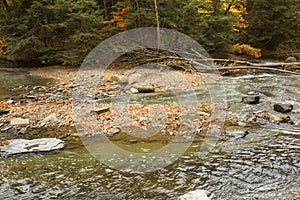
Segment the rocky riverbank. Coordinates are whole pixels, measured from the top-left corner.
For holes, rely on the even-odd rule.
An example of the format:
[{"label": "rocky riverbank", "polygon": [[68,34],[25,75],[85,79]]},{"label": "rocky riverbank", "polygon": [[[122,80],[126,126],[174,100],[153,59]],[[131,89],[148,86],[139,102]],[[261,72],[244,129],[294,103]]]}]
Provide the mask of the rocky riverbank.
[{"label": "rocky riverbank", "polygon": [[[78,72],[78,68],[55,66],[52,67],[17,69],[4,69],[11,70],[27,71],[30,75],[53,79],[54,80],[45,86],[21,85],[11,89],[11,92],[17,92],[21,94],[16,98],[9,98],[1,100],[0,105],[0,121],[1,141],[10,137],[10,135],[26,135],[29,129],[36,129],[52,127],[75,127],[75,123],[73,117],[72,103],[73,99],[72,95],[74,88],[79,87],[76,78]],[[193,128],[191,124],[183,124],[181,119],[182,111],[180,105],[172,104],[154,104],[144,105],[139,103],[135,103],[127,106],[128,111],[130,116],[130,125],[146,130],[150,126],[159,126],[160,130],[157,132],[165,138],[169,138],[177,134],[184,134],[178,132],[179,127],[191,128],[200,135],[206,132],[210,127],[211,122],[215,120],[211,115],[212,108],[225,109],[223,105],[204,103],[196,105],[192,105],[189,109],[199,120]],[[196,87],[204,84],[204,79],[198,74],[180,71],[169,71],[165,78],[164,75],[152,76],[151,81],[145,84],[140,81],[140,76],[145,74],[136,73],[132,74],[129,70],[106,70],[104,77],[97,84],[96,92],[92,100],[97,100],[118,95],[125,90],[125,94],[147,93],[151,93],[160,95],[161,93],[184,88],[187,84]],[[98,125],[102,131],[101,134],[113,136],[119,140],[121,133],[125,131],[120,128],[129,124],[126,120],[120,122],[120,118],[113,112],[116,111],[116,106],[108,103],[102,103],[98,102],[95,107],[92,114],[96,114]],[[234,117],[230,115],[226,123],[236,124],[239,121]],[[125,80],[127,87],[120,90],[120,85],[124,84]],[[186,85],[179,83],[183,78],[186,82]],[[154,136],[156,141],[161,139]],[[160,119],[156,118],[161,113]]]}]

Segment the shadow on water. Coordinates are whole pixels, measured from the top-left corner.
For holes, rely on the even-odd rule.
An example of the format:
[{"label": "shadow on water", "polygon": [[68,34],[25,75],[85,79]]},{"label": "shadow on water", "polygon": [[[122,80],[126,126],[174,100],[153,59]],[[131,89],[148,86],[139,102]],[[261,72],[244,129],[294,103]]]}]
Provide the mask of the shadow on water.
[{"label": "shadow on water", "polygon": [[[197,189],[204,189],[212,192],[220,199],[299,199],[300,177],[300,136],[299,117],[300,109],[298,77],[262,74],[264,75],[250,75],[239,77],[227,77],[224,82],[227,90],[227,100],[230,106],[229,112],[243,118],[249,113],[261,110],[271,111],[273,102],[288,102],[294,104],[295,110],[290,115],[297,125],[247,125],[250,134],[243,140],[237,140],[231,139],[219,142],[220,151],[204,155],[200,150],[202,142],[192,143],[189,149],[175,162],[167,167],[151,173],[125,173],[106,166],[92,156],[79,140],[74,139],[66,140],[67,145],[64,151],[51,155],[41,155],[4,159],[0,159],[0,199],[138,199],[175,199],[186,192]],[[126,150],[139,151],[154,150],[164,145],[160,142],[126,144],[116,140],[115,145]],[[262,103],[255,106],[240,103],[241,96],[252,90],[258,90],[262,95]],[[59,130],[44,130],[52,133]],[[60,130],[66,132],[70,130]]]}]

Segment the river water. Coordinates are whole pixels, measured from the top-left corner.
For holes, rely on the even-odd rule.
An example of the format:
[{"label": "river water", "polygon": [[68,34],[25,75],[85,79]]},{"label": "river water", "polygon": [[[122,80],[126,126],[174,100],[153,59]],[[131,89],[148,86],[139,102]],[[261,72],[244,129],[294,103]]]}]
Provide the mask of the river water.
[{"label": "river water", "polygon": [[[106,166],[92,156],[77,138],[66,142],[67,146],[64,151],[51,155],[40,155],[24,157],[17,157],[5,159],[0,158],[0,199],[147,199],[174,199],[183,194],[196,189],[204,189],[213,193],[217,199],[300,199],[300,127],[299,123],[300,115],[299,76],[264,74],[249,74],[245,75],[224,78],[224,85],[226,89],[227,99],[230,113],[243,118],[255,111],[266,110],[271,111],[274,103],[279,102],[290,103],[294,105],[294,109],[290,116],[294,121],[294,125],[285,124],[277,125],[247,125],[247,129],[250,133],[244,140],[231,139],[217,143],[221,150],[205,154],[200,151],[202,142],[193,143],[183,155],[173,163],[166,167],[150,173],[131,173],[119,171]],[[114,143],[123,149],[148,150],[162,147],[163,143],[140,143],[128,144],[120,142]],[[247,105],[240,103],[241,96],[253,90],[260,91],[262,98],[261,103],[257,105]],[[1,89],[6,81],[2,80],[13,78],[6,73],[5,77],[1,74]],[[229,129],[238,129],[241,127],[225,127]],[[21,85],[24,77],[19,76]],[[32,82],[28,84],[40,84]]]}]

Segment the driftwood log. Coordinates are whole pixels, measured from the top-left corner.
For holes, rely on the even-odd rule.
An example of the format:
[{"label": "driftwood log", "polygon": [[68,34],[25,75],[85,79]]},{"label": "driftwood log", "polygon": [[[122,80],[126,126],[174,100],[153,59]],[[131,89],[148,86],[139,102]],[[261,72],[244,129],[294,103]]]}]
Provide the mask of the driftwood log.
[{"label": "driftwood log", "polygon": [[118,61],[124,62],[130,67],[140,66],[144,64],[157,63],[169,66],[176,69],[187,71],[193,71],[208,72],[217,71],[217,69],[222,72],[226,71],[241,70],[258,70],[274,72],[294,74],[295,75],[300,75],[300,62],[295,62],[287,63],[283,62],[261,63],[255,63],[247,61],[236,60],[226,59],[217,59],[209,58],[202,54],[192,49],[190,52],[183,52],[178,55],[177,53],[160,50],[146,49],[136,51],[132,52],[125,55]]}]

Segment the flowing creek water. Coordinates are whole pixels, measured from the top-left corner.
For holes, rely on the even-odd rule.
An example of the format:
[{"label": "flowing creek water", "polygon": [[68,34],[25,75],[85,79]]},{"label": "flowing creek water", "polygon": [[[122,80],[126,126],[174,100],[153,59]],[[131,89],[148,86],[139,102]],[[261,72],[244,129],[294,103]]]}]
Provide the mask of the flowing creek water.
[{"label": "flowing creek water", "polygon": [[[212,192],[219,199],[300,199],[300,127],[299,123],[300,115],[300,81],[299,76],[264,74],[250,74],[224,78],[224,85],[226,89],[229,112],[243,118],[255,111],[266,110],[272,111],[274,102],[284,102],[294,104],[294,109],[290,116],[295,121],[294,125],[283,124],[279,125],[269,124],[263,126],[259,125],[252,125],[246,126],[250,133],[245,139],[241,140],[230,139],[219,143],[220,151],[203,155],[200,150],[202,142],[192,143],[188,150],[175,162],[167,167],[151,173],[127,173],[109,168],[93,157],[77,138],[66,142],[66,149],[56,154],[9,158],[7,159],[0,158],[0,199],[128,199],[174,199],[183,194],[196,189],[204,189]],[[41,80],[22,73],[18,74],[0,71],[0,94],[2,98],[13,95],[6,89],[22,84],[40,85],[50,80]],[[120,142],[115,142],[119,147],[136,151],[156,149],[162,147],[163,143],[140,143],[128,144]],[[247,105],[240,103],[242,95],[254,90],[259,91],[262,95],[262,102],[257,105]],[[52,134],[53,130],[49,130],[47,134]]]}]

